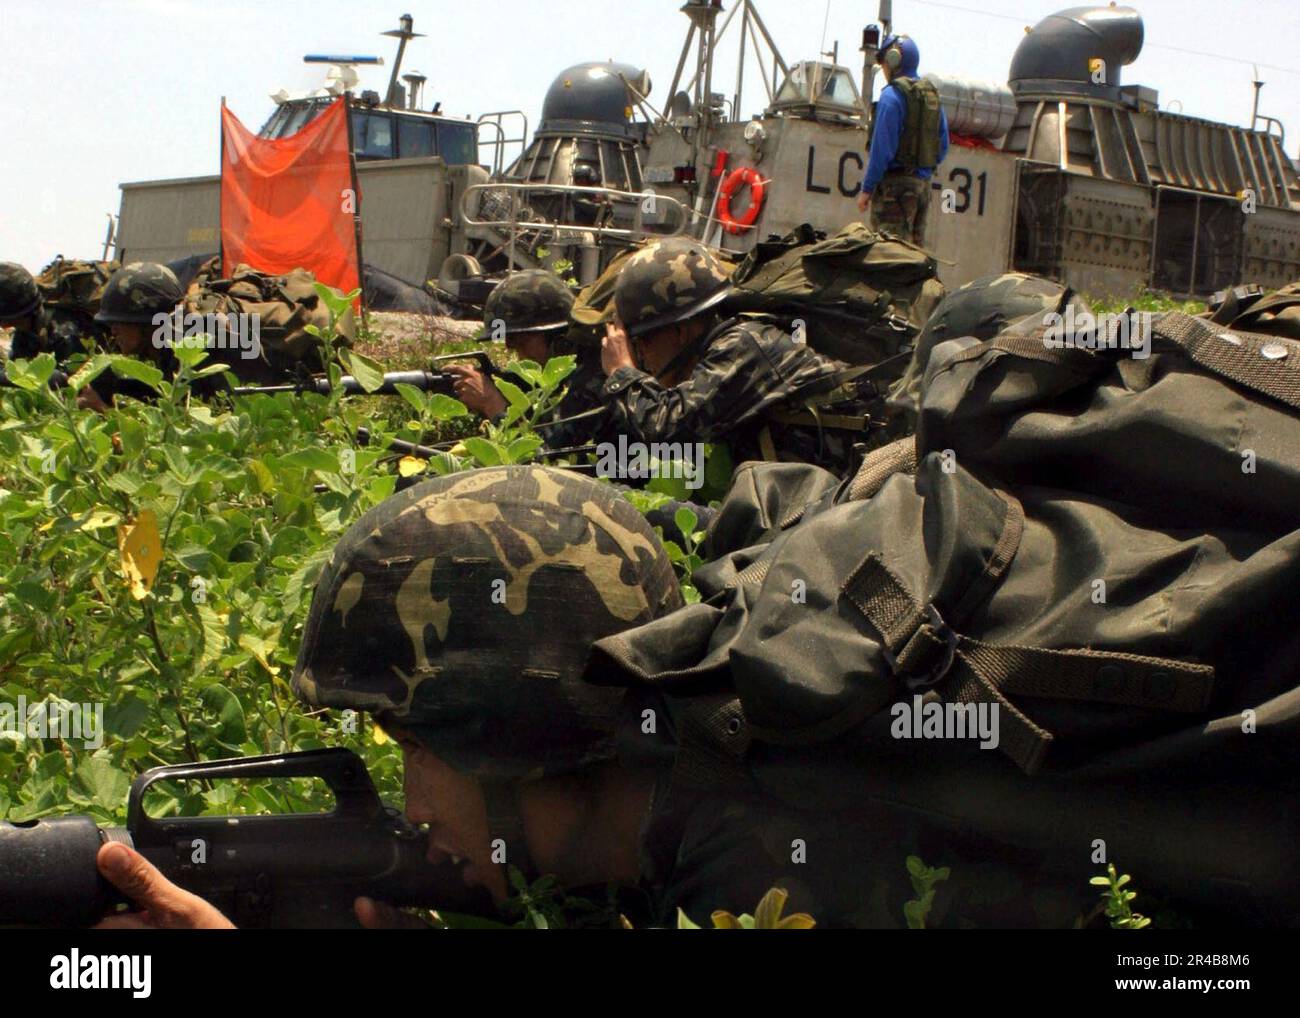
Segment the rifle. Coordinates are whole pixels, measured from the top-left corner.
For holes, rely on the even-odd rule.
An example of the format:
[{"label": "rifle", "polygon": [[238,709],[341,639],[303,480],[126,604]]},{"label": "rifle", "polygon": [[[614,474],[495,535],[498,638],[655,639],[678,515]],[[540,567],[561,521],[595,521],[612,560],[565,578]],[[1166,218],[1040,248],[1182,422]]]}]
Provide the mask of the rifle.
[{"label": "rifle", "polygon": [[[446,372],[419,369],[384,373],[381,387],[369,392],[354,376],[343,375],[338,385],[344,395],[393,395],[397,393],[396,385],[403,384],[410,385],[425,392],[439,392],[450,395],[454,389],[454,376]],[[234,396],[311,392],[329,396],[332,390],[328,377],[308,376],[286,384],[234,387],[231,391]],[[463,353],[456,353],[436,356],[431,359],[431,364],[454,360],[474,360],[481,371],[491,376],[502,374],[495,368],[487,351],[480,350]]]},{"label": "rifle", "polygon": [[[102,828],[86,815],[49,818],[25,824],[0,823],[0,925],[75,927],[90,925],[129,902],[97,872],[95,857],[102,843],[121,842],[141,853],[170,881],[208,900],[238,926],[278,928],[358,928],[352,902],[360,894],[398,906],[438,907],[459,914],[492,917],[497,912],[484,889],[465,887],[457,865],[426,862],[427,837],[393,809],[383,806],[362,760],[349,749],[329,749],[156,767],[137,777],[130,790],[125,828]],[[334,812],[260,816],[149,817],[144,808],[144,793],[158,781],[314,777],[326,781],[336,800]]]}]

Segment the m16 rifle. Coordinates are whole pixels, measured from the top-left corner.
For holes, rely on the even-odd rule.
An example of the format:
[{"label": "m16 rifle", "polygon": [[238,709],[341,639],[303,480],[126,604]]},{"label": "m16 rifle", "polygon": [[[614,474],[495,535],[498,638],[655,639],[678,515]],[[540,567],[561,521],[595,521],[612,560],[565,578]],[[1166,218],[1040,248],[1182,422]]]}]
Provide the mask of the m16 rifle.
[{"label": "m16 rifle", "polygon": [[[102,844],[121,841],[142,854],[171,882],[208,900],[238,926],[277,928],[357,928],[352,901],[362,895],[398,906],[435,907],[458,914],[490,917],[496,914],[489,895],[480,888],[466,888],[457,865],[427,863],[427,838],[394,809],[383,806],[362,760],[350,750],[337,748],[158,767],[139,776],[130,788],[126,827],[100,827],[85,814],[13,824],[0,821],[0,926],[81,927],[93,924],[129,902],[97,872],[96,856]],[[151,818],[145,811],[144,794],[159,781],[320,777],[337,800],[332,813]]]},{"label": "m16 rifle", "polygon": [[[338,386],[344,395],[396,395],[398,384],[406,384],[425,392],[452,395],[454,391],[455,376],[448,372],[419,369],[384,373],[381,386],[369,391],[355,376],[342,375]],[[328,396],[332,391],[329,377],[308,376],[285,384],[234,387],[230,392],[235,396],[312,392]],[[456,360],[471,360],[488,376],[498,376],[502,373],[495,367],[486,351],[480,350],[436,356],[430,360],[430,365]]]}]

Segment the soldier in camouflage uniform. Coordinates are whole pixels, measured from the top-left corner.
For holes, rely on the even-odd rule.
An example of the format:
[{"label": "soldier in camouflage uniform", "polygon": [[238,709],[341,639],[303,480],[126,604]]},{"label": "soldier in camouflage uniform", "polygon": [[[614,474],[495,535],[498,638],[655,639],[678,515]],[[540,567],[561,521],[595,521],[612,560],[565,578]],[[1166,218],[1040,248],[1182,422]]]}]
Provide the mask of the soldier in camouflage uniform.
[{"label": "soldier in camouflage uniform", "polygon": [[712,310],[729,294],[728,275],[716,259],[698,240],[671,238],[643,248],[626,262],[615,288],[616,320],[607,326],[601,359],[608,376],[602,395],[615,427],[632,441],[647,443],[725,442],[735,462],[750,459],[817,461],[825,446],[816,431],[772,422],[771,413],[805,398],[836,390],[843,365],[818,354],[775,326],[756,319],[724,318]]},{"label": "soldier in camouflage uniform", "polygon": [[1067,303],[1073,303],[1078,313],[1087,307],[1068,287],[1044,277],[1011,271],[978,278],[947,294],[934,311],[918,336],[907,372],[889,391],[889,406],[904,412],[915,423],[923,379],[934,348],[943,342],[970,337],[981,341],[993,338],[1009,325],[1030,316],[1062,311]]},{"label": "soldier in camouflage uniform", "polygon": [[[566,382],[566,393],[553,416],[558,423],[543,428],[547,446],[554,449],[578,446],[593,440],[602,427],[600,394],[604,381],[596,351],[573,344],[565,337],[572,325],[569,314],[575,300],[573,292],[555,273],[540,269],[518,272],[499,284],[484,303],[484,335],[491,340],[504,340],[507,349],[517,357],[543,365],[552,357],[575,354],[578,364]],[[483,372],[470,365],[451,365],[446,370],[457,377],[455,395],[472,411],[486,418],[496,418],[507,410],[506,399]]]},{"label": "soldier in camouflage uniform", "polygon": [[[115,271],[105,287],[95,321],[109,326],[118,352],[150,362],[159,368],[168,381],[175,376],[179,364],[172,350],[161,338],[160,315],[170,315],[184,299],[184,290],[170,269],[158,263],[134,262]],[[128,397],[148,402],[156,398],[155,391],[143,383],[104,372],[78,398],[82,406],[102,411],[110,405],[115,397]],[[208,395],[225,387],[219,376],[193,382],[192,389],[197,395]]]},{"label": "soldier in camouflage uniform", "polygon": [[8,356],[13,359],[30,359],[45,351],[53,354],[57,363],[62,365],[75,354],[84,352],[79,331],[72,322],[57,316],[45,307],[35,280],[25,268],[15,263],[0,263],[0,327],[13,330]]},{"label": "soldier in camouflage uniform", "polygon": [[[750,737],[742,711],[724,698],[693,695],[689,683],[613,685],[609,656],[628,632],[715,611],[703,605],[685,609],[668,557],[644,519],[609,486],[564,470],[513,465],[431,479],[384,502],[357,521],[341,539],[317,584],[291,683],[309,706],[369,711],[403,748],[406,815],[429,826],[428,859],[459,864],[467,888],[485,888],[499,905],[507,897],[506,865],[530,877],[554,873],[570,891],[612,883],[627,887],[618,908],[637,925],[676,925],[677,910],[706,926],[714,909],[745,913],[774,885],[788,890],[787,912],[809,912],[820,926],[904,926],[904,904],[915,895],[903,860],[913,852],[932,865],[954,864],[951,879],[937,888],[929,924],[1019,925],[1062,921],[1090,898],[1025,890],[1024,874],[976,855],[963,858],[868,803],[849,811],[826,806],[854,782],[853,764],[819,746],[786,751],[765,762],[769,779],[783,769],[790,793],[771,780],[762,788],[738,761]],[[133,900],[171,925],[214,927],[228,924],[212,907],[154,874]],[[400,912],[362,898],[355,905],[363,926],[404,925]],[[150,864],[131,854],[126,860],[147,874]],[[737,743],[720,755],[710,740]],[[116,879],[101,849],[101,870]]]}]

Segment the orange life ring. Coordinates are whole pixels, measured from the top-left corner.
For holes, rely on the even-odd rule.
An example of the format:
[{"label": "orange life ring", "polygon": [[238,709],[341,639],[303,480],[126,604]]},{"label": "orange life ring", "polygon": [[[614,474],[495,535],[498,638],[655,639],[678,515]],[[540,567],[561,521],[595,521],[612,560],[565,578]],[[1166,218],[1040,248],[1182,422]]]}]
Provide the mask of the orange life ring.
[{"label": "orange life ring", "polygon": [[[733,234],[739,234],[756,221],[761,210],[765,192],[765,182],[761,175],[752,167],[742,167],[734,170],[728,175],[720,187],[718,203],[718,217],[726,230]],[[748,185],[751,190],[749,206],[739,218],[734,217],[731,212],[730,203],[736,192],[743,185]]]}]

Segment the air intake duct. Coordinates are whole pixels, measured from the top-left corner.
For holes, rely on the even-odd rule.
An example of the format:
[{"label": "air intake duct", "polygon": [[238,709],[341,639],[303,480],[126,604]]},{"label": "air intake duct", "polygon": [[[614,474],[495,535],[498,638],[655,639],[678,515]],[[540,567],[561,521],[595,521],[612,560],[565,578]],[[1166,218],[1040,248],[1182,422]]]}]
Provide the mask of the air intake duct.
[{"label": "air intake duct", "polygon": [[1120,102],[1120,70],[1138,57],[1144,41],[1144,27],[1140,14],[1131,7],[1099,6],[1067,9],[1045,17],[1022,39],[1010,65],[1009,83],[1018,100],[1057,97],[1085,97]]}]

